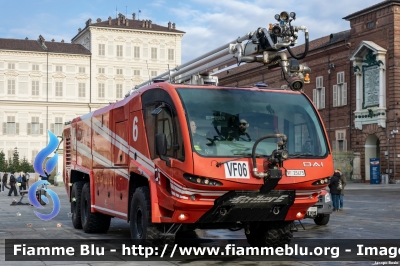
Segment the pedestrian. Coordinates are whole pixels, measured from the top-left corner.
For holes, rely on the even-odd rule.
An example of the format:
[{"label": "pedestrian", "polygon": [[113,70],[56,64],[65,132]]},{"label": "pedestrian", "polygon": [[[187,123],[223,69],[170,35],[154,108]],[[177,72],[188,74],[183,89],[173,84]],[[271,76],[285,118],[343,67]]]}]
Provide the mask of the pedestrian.
[{"label": "pedestrian", "polygon": [[29,180],[30,176],[28,172],[25,172],[26,182],[26,187],[29,188]]},{"label": "pedestrian", "polygon": [[331,177],[329,185],[328,184],[332,198],[333,208],[333,212],[338,212],[339,210],[339,199],[340,191],[338,188],[340,180],[340,173],[336,170],[335,169],[334,175]]},{"label": "pedestrian", "polygon": [[346,185],[346,178],[341,171],[341,169],[339,168],[336,170],[338,171],[340,175],[340,179],[342,183],[342,189],[340,190],[339,199],[339,211],[343,211],[343,207],[344,189]]},{"label": "pedestrian", "polygon": [[25,174],[22,172],[20,173],[21,177],[21,182],[20,191],[22,190],[26,190],[26,180],[27,182]]},{"label": "pedestrian", "polygon": [[[44,167],[43,170],[45,175],[44,176],[40,175],[42,181],[43,180],[49,181],[47,180],[49,180],[49,176],[50,176],[45,169]],[[47,190],[47,184],[44,184],[44,186]]]},{"label": "pedestrian", "polygon": [[16,185],[17,179],[15,178],[16,172],[14,172],[14,173],[10,175],[10,189],[8,195],[9,196],[11,196],[12,192],[14,192],[14,196],[17,196],[18,194],[16,187]]},{"label": "pedestrian", "polygon": [[7,186],[8,176],[8,175],[4,170],[2,180],[2,191],[4,191],[5,186],[8,190],[9,189],[11,188]]}]

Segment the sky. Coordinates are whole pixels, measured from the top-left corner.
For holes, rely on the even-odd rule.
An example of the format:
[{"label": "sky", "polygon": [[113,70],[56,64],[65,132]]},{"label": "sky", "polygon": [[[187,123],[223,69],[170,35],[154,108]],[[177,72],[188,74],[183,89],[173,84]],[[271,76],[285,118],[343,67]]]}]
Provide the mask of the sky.
[{"label": "sky", "polygon": [[[291,0],[281,1],[259,0],[240,1],[236,0],[149,0],[145,1],[109,0],[56,0],[0,0],[0,38],[26,39],[26,37],[37,40],[40,34],[48,41],[52,40],[69,42],[78,32],[78,28],[84,28],[87,21],[90,17],[94,23],[98,17],[104,21],[110,16],[115,18],[117,13],[122,13],[131,19],[134,12],[140,20],[145,19],[152,20],[153,24],[167,26],[168,22],[176,23],[176,29],[186,32],[182,40],[182,63],[187,62],[249,33],[260,27],[267,29],[270,23],[277,23],[273,16],[283,11],[296,12],[297,19],[291,24],[297,26],[306,26],[309,32],[310,40],[312,40],[338,32],[350,29],[349,22],[341,18],[380,2],[382,0],[309,0],[305,1]],[[298,44],[304,43],[304,34],[300,31]]]}]

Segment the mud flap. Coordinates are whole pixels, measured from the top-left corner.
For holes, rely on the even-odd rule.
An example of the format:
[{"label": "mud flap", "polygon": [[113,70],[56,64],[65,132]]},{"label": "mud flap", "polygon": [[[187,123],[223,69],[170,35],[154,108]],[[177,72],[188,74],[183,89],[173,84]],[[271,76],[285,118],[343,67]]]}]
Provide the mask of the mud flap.
[{"label": "mud flap", "polygon": [[230,191],[215,201],[214,206],[198,220],[198,223],[234,222],[240,221],[244,222],[257,221],[283,221],[290,207],[294,203],[295,197],[295,190],[274,190],[267,193],[256,192],[252,191]]}]

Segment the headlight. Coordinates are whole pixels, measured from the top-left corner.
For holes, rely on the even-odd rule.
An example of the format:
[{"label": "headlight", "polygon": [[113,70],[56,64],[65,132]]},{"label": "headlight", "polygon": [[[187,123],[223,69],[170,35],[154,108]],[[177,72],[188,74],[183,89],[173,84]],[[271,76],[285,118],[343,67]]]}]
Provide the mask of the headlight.
[{"label": "headlight", "polygon": [[331,201],[331,197],[330,193],[327,193],[325,196],[325,202],[330,202]]}]

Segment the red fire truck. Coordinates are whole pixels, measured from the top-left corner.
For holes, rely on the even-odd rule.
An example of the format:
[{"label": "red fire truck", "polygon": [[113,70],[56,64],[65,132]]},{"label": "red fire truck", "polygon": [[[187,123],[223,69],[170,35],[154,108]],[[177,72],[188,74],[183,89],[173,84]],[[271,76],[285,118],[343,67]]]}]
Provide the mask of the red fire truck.
[{"label": "red fire truck", "polygon": [[[292,237],[291,222],[305,218],[306,211],[317,202],[321,189],[326,187],[329,176],[333,174],[333,160],[324,126],[319,115],[312,102],[301,90],[309,78],[310,69],[297,61],[305,56],[308,48],[308,32],[305,26],[295,27],[290,23],[295,17],[294,13],[283,12],[274,17],[279,21],[267,29],[260,28],[230,43],[159,76],[151,82],[139,85],[130,91],[123,100],[72,120],[64,129],[64,181],[71,203],[72,221],[75,228],[83,228],[86,233],[107,232],[112,217],[123,219],[130,223],[131,237],[135,239],[151,239],[174,236],[178,232],[200,229],[221,229],[244,230],[249,243],[254,246],[279,245],[290,242]],[[225,66],[230,59],[232,63],[259,62],[272,67],[280,66],[291,90],[271,89],[264,84],[238,88],[217,86],[217,78],[208,72]],[[289,47],[295,44],[299,30],[306,32],[306,50],[302,56],[293,55]],[[285,48],[292,56],[291,60],[287,59]]]}]

